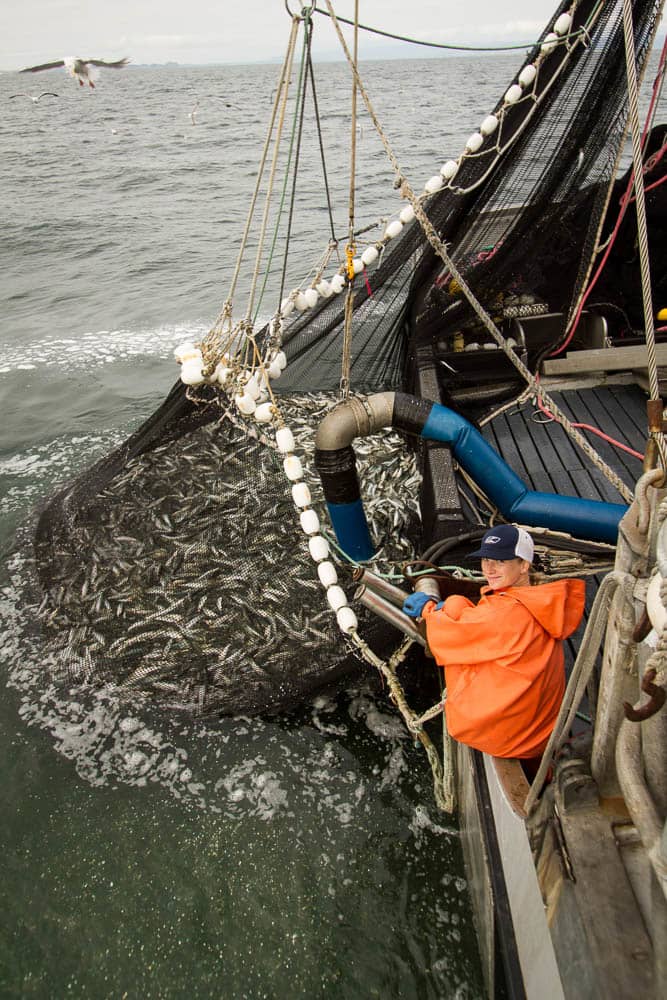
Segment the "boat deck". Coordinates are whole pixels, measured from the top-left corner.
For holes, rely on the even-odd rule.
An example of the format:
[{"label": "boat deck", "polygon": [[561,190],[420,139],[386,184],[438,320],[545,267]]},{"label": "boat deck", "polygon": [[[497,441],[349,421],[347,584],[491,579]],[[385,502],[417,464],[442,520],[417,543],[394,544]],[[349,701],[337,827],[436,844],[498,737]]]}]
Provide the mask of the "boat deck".
[{"label": "boat deck", "polygon": [[[525,405],[508,408],[483,428],[483,434],[511,467],[532,489],[617,503],[624,501],[615,488],[571,439],[562,427],[539,410],[530,399]],[[554,401],[572,422],[594,428],[608,437],[643,455],[646,441],[646,393],[636,385],[621,383],[548,392]],[[579,429],[608,466],[632,489],[642,470],[642,460],[615,446],[585,427]]]}]

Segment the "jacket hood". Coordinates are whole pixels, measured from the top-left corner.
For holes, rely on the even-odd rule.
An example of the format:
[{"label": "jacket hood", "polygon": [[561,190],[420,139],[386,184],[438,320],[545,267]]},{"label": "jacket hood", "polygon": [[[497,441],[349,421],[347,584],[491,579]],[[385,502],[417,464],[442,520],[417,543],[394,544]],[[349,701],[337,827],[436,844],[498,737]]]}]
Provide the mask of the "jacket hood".
[{"label": "jacket hood", "polygon": [[[585,582],[578,579],[563,579],[540,585],[508,588],[501,592],[508,595],[521,604],[530,612],[541,627],[555,639],[564,639],[575,631],[581,621],[585,604]],[[488,595],[489,590],[483,592]]]}]

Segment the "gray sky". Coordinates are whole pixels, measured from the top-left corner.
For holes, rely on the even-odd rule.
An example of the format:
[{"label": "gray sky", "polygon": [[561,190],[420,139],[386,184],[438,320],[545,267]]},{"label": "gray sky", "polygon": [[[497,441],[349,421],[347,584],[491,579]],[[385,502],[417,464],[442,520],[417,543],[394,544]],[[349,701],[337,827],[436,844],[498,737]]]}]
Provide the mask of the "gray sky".
[{"label": "gray sky", "polygon": [[[126,55],[135,63],[213,63],[265,61],[283,58],[290,24],[283,0],[68,0],[0,0],[0,70],[12,70],[69,56],[115,59]],[[533,41],[557,7],[557,0],[359,0],[359,21],[392,32],[438,43],[483,45]],[[315,38],[320,54],[335,54],[337,44],[328,18],[315,14]],[[360,42],[360,58],[387,55],[387,40],[375,40],[363,32]],[[355,0],[334,0],[337,15],[353,18]],[[433,51],[410,47],[398,54],[416,58]],[[303,5],[301,0],[289,0],[290,9],[297,13]],[[318,7],[325,8],[324,0],[318,0]]]}]

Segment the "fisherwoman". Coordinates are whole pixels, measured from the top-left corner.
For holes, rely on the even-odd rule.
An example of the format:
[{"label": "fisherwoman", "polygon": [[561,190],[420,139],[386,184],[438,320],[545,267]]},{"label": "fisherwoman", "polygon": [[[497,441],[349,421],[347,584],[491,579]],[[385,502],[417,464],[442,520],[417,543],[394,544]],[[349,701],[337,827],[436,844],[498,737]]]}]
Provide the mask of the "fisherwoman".
[{"label": "fisherwoman", "polygon": [[402,610],[413,618],[423,617],[428,644],[438,664],[445,669],[447,696],[445,707],[448,730],[454,739],[497,757],[522,759],[525,765],[541,756],[556,722],[565,688],[563,641],[576,630],[582,618],[586,593],[583,580],[565,579],[531,586],[530,573],[535,547],[528,531],[507,523],[485,531],[480,548],[469,557],[479,557],[487,581],[477,605],[462,595],[453,595],[438,604],[431,596],[417,591],[406,598]]}]

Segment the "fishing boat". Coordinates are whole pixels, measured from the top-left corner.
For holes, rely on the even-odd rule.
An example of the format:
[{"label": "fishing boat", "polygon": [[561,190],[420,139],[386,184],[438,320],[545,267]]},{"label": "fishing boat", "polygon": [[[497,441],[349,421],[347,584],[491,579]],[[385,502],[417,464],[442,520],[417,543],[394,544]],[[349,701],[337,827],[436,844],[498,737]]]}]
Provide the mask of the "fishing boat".
[{"label": "fishing boat", "polygon": [[[453,150],[420,190],[405,176],[358,69],[358,17],[350,49],[331,3],[295,14],[237,267],[227,299],[205,339],[176,349],[181,375],[165,402],[130,439],[43,504],[34,529],[35,565],[52,676],[72,682],[113,681],[121,691],[199,715],[276,710],[367,665],[379,670],[411,732],[424,745],[439,807],[459,815],[489,997],[662,996],[666,985],[667,888],[665,647],[667,556],[663,478],[666,459],[661,382],[667,361],[666,329],[653,322],[667,304],[664,220],[666,128],[655,124],[664,52],[642,132],[637,99],[664,5],[653,0],[572,0],[561,4],[463,150]],[[527,775],[519,760],[494,758],[450,739],[443,725],[443,695],[424,711],[412,708],[404,689],[405,673],[429,662],[424,634],[400,609],[413,586],[438,596],[479,589],[481,578],[464,558],[489,524],[516,522],[533,534],[541,577],[583,576],[588,590],[586,624],[568,645],[568,682],[561,714],[535,774]],[[260,320],[261,273],[276,244],[268,236],[272,205],[290,200],[309,86],[319,125],[310,43],[314,18],[326,14],[339,38],[352,80],[350,212],[344,253],[332,237],[295,287],[286,286],[287,262],[271,319]],[[399,204],[378,234],[356,232],[354,214],[355,110],[363,104],[389,158]],[[258,232],[250,300],[239,319],[233,295],[253,225]],[[296,95],[290,90],[300,30],[305,40]],[[281,158],[288,114],[294,122],[286,162]],[[238,579],[255,598],[250,616]],[[394,460],[397,479],[382,472]]]}]

